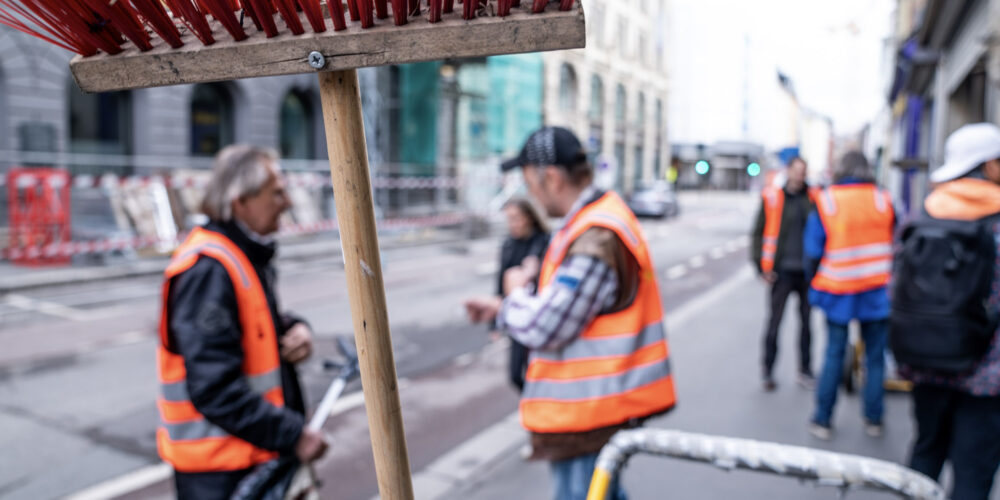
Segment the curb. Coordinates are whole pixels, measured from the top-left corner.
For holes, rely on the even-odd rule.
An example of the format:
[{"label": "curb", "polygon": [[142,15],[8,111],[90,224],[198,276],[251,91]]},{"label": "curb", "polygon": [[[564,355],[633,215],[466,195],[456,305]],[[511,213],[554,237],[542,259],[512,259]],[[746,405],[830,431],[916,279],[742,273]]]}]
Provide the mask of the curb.
[{"label": "curb", "polygon": [[[10,293],[39,288],[77,284],[85,282],[97,282],[162,274],[170,260],[165,257],[153,257],[125,263],[105,266],[90,266],[83,268],[70,268],[54,269],[29,273],[18,276],[3,277],[3,284],[0,284],[0,294]],[[287,242],[280,243],[278,257],[284,259],[305,259],[321,256],[336,257],[341,255],[341,244],[339,238],[295,243]],[[473,240],[459,236],[449,236],[420,241],[388,241],[380,247],[386,249],[406,248],[426,245],[456,243]]]}]

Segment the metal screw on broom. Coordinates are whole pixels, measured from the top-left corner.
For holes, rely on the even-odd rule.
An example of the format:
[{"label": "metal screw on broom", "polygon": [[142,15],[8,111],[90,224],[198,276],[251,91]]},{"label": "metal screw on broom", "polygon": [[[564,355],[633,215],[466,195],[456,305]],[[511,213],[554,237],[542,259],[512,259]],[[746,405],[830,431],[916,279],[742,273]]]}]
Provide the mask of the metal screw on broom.
[{"label": "metal screw on broom", "polygon": [[[498,0],[495,18],[487,8],[479,15],[480,0],[464,0],[462,13],[454,11],[455,0],[426,0],[427,10],[421,9],[422,0],[345,0],[307,0],[0,0],[0,23],[79,54],[69,65],[79,86],[87,93],[302,73],[319,70],[320,90],[355,335],[380,494],[383,499],[409,499],[413,497],[380,263],[356,68],[444,59],[577,48],[585,46],[585,23],[582,9],[571,0]],[[254,27],[242,25],[244,14]],[[392,25],[379,22],[391,15]],[[545,9],[552,2],[559,8]]]}]

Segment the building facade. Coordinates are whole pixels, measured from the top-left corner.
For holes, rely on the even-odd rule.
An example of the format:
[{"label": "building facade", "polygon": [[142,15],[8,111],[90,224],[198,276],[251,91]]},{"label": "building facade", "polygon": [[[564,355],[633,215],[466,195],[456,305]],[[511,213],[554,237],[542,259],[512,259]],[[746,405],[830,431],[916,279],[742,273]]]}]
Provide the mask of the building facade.
[{"label": "building facade", "polygon": [[894,21],[896,36],[889,48],[891,58],[888,65],[887,105],[882,115],[876,119],[868,139],[868,149],[879,155],[880,164],[884,165],[881,179],[892,188],[909,211],[917,209],[929,189],[928,174],[944,162],[944,142],[949,134],[965,124],[986,121],[1000,124],[1000,0],[898,0]]},{"label": "building facade", "polygon": [[666,41],[667,0],[582,0],[587,20],[587,48],[544,54],[544,119],[546,124],[566,127],[574,131],[585,144],[597,171],[597,181],[605,187],[630,192],[643,183],[663,177],[670,162],[669,138],[666,123],[668,84]]}]

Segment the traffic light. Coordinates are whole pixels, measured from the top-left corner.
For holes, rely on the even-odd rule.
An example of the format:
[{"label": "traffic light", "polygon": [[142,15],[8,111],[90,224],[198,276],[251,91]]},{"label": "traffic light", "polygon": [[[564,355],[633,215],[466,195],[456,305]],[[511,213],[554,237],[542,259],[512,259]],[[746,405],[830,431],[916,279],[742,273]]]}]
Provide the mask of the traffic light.
[{"label": "traffic light", "polygon": [[705,175],[709,172],[710,168],[710,164],[704,160],[700,160],[695,165],[695,170],[697,174],[701,175]]},{"label": "traffic light", "polygon": [[747,173],[750,175],[748,176],[755,177],[761,174],[761,168],[759,164],[755,162],[751,162],[747,167]]}]

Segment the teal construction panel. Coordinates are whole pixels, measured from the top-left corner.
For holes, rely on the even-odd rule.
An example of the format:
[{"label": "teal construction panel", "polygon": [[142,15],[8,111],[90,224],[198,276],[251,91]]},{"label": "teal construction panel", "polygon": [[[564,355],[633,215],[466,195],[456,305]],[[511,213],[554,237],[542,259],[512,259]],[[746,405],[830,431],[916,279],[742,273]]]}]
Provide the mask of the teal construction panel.
[{"label": "teal construction panel", "polygon": [[413,171],[404,173],[410,175],[434,175],[437,158],[437,125],[440,94],[439,87],[441,62],[423,63],[400,65],[398,74],[399,116],[397,140],[398,162],[411,167]]},{"label": "teal construction panel", "polygon": [[510,155],[517,152],[531,132],[542,126],[543,116],[543,63],[541,54],[523,54],[516,55],[489,57],[487,63],[490,85],[487,101],[489,120],[488,136],[491,153],[501,155]]}]

